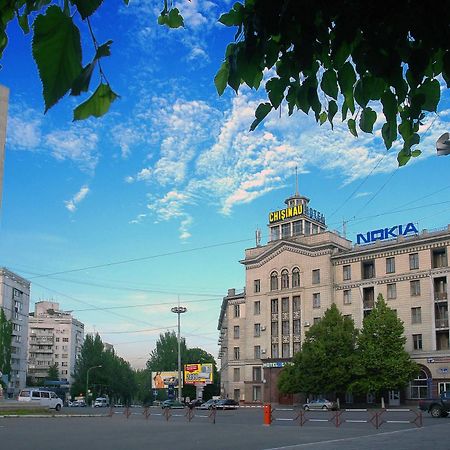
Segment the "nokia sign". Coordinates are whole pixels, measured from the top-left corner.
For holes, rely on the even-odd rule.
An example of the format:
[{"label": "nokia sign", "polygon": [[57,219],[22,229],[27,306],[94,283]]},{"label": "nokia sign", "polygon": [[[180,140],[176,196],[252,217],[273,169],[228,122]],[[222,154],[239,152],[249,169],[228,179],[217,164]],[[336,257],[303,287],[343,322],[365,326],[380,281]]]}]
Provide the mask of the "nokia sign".
[{"label": "nokia sign", "polygon": [[365,234],[357,234],[357,244],[366,244],[374,242],[378,240],[384,240],[401,236],[405,236],[411,234],[418,234],[418,230],[413,223],[409,223],[405,225],[399,225],[388,228],[384,228],[370,231]]}]

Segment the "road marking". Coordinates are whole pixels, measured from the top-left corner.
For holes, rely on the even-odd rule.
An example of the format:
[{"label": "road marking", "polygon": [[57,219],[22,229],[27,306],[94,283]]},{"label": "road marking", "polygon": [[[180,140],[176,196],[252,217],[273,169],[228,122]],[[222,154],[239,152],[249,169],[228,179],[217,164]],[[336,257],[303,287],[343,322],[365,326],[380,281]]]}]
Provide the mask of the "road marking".
[{"label": "road marking", "polygon": [[291,418],[277,418],[274,420],[281,421],[292,421],[295,419]]}]

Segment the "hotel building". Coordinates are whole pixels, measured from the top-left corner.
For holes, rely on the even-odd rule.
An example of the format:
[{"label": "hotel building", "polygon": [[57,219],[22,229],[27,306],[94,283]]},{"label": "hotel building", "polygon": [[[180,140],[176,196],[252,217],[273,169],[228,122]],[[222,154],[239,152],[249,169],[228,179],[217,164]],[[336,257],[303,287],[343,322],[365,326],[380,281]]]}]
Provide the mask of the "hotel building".
[{"label": "hotel building", "polygon": [[231,288],[223,301],[218,323],[221,366],[222,395],[247,403],[271,402],[292,403],[294,397],[280,395],[277,386],[277,379],[281,369],[301,347],[310,326],[320,320],[326,310],[335,302],[342,314],[351,316],[357,328],[361,328],[363,319],[374,306],[377,297],[380,293],[403,322],[407,350],[420,367],[420,375],[411,381],[405,392],[389,392],[390,405],[398,404],[400,399],[410,401],[435,395],[444,390],[450,390],[450,362],[448,300],[450,225],[442,230],[418,231],[412,223],[372,231],[357,236],[358,243],[354,244],[337,232],[328,230],[323,215],[309,206],[309,199],[297,194],[286,200],[286,208],[269,214],[269,243],[245,250],[242,262],[246,271],[245,289],[240,293]]}]

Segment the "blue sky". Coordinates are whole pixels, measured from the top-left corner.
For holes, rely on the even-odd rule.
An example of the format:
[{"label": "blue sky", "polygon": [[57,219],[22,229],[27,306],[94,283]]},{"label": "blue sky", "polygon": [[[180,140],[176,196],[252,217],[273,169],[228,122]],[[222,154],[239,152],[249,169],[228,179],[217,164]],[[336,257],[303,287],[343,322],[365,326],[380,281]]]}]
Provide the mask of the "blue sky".
[{"label": "blue sky", "polygon": [[[423,156],[398,170],[396,156],[400,143],[390,152],[385,151],[378,126],[373,134],[353,138],[338,121],[333,132],[328,125],[318,126],[313,119],[300,112],[288,118],[285,110],[271,114],[255,132],[248,132],[254,110],[263,94],[244,88],[237,97],[229,88],[219,99],[212,80],[235,33],[215,21],[232,3],[202,0],[182,1],[177,3],[185,19],[186,29],[170,30],[157,26],[156,19],[163,1],[155,0],[103,5],[93,19],[93,28],[100,43],[112,38],[112,57],[104,60],[104,69],[114,91],[121,95],[105,118],[72,123],[72,110],[80,99],[66,98],[45,115],[40,83],[31,54],[30,36],[24,36],[15,24],[8,29],[10,42],[2,61],[0,83],[10,88],[10,98],[0,239],[0,263],[32,281],[32,302],[52,298],[86,324],[86,331],[96,330],[136,367],[143,366],[160,332],[176,327],[176,317],[169,308],[179,300],[189,309],[182,319],[183,332],[189,346],[199,346],[217,356],[217,322],[222,297],[230,287],[243,288],[246,273],[238,261],[243,258],[245,248],[253,246],[255,229],[261,227],[265,243],[268,212],[283,207],[283,201],[295,191],[294,170],[298,167],[300,192],[311,199],[311,206],[325,214],[329,228],[341,230],[343,219],[347,221],[347,236],[354,241],[357,232],[414,221],[419,229],[441,228],[450,223],[450,157],[435,157],[435,140],[450,127],[449,93],[443,90],[439,114],[429,116],[421,131]],[[87,40],[83,61],[88,61],[94,51]]]}]

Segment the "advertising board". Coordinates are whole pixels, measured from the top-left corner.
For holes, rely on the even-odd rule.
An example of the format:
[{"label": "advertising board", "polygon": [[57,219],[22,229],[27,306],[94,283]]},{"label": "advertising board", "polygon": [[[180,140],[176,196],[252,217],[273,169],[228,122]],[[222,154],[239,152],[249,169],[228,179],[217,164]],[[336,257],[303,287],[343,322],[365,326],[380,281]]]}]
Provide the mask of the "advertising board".
[{"label": "advertising board", "polygon": [[[152,385],[152,389],[166,389],[170,386],[171,387],[178,387],[178,371],[159,371],[157,372],[152,372],[151,375]],[[182,384],[182,379],[181,382]]]},{"label": "advertising board", "polygon": [[205,364],[186,364],[184,367],[184,376],[185,384],[196,385],[213,384],[213,366],[210,362]]}]

